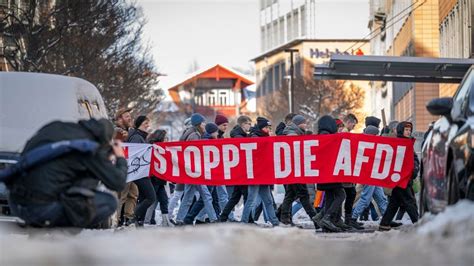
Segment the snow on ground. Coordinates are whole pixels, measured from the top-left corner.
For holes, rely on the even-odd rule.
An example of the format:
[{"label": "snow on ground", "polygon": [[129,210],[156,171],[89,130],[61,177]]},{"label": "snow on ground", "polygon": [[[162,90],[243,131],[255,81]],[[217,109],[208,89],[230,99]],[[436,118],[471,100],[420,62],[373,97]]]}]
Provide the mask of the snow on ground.
[{"label": "snow on ground", "polygon": [[[291,228],[262,228],[255,226],[232,223],[174,228],[148,227],[140,230],[128,229],[120,231],[108,230],[25,230],[4,226],[0,226],[0,265],[142,265],[146,264],[161,265],[470,265],[474,265],[474,218],[474,202],[461,202],[436,216],[425,216],[418,226],[405,225],[399,230],[388,232],[323,234],[310,230]],[[376,222],[368,222],[368,226],[376,226]],[[305,224],[309,221],[299,221]]]}]

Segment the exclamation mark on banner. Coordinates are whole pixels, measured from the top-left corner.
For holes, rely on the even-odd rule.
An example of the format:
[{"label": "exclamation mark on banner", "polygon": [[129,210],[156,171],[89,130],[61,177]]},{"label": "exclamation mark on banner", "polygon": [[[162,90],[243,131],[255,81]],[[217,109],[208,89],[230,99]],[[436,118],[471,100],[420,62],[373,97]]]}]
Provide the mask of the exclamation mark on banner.
[{"label": "exclamation mark on banner", "polygon": [[403,162],[405,156],[406,148],[405,146],[398,146],[397,149],[395,161],[394,166],[394,172],[396,172],[391,175],[391,179],[393,182],[397,182],[400,181],[401,177],[400,173],[402,168]]}]

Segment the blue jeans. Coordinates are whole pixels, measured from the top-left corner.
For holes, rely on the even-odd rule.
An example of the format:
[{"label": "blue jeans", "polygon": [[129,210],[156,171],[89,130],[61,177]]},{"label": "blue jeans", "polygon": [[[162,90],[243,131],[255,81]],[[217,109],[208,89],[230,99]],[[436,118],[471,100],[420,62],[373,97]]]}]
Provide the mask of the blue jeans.
[{"label": "blue jeans", "polygon": [[353,219],[357,219],[370,204],[373,197],[380,210],[382,214],[385,213],[388,203],[384,193],[383,188],[374,186],[364,185],[362,191],[361,196],[355,206],[353,210],[352,217]]},{"label": "blue jeans", "polygon": [[[61,202],[53,202],[46,204],[33,204],[23,205],[14,203],[10,199],[9,204],[13,214],[21,218],[29,225],[43,227],[69,227],[74,225],[68,218]],[[96,210],[95,216],[94,216],[92,221],[88,227],[93,227],[106,220],[116,211],[118,203],[116,198],[111,194],[104,192],[95,192],[94,200],[93,200]]]},{"label": "blue jeans", "polygon": [[212,204],[212,196],[207,186],[203,185],[185,185],[184,194],[180,207],[178,211],[177,218],[176,220],[179,222],[184,222],[184,218],[185,218],[192,204],[194,197],[196,191],[199,192],[200,197],[203,199],[205,212],[208,214],[210,221],[217,221],[217,216]]},{"label": "blue jeans", "polygon": [[302,203],[301,205],[300,201],[296,201],[292,206],[292,216],[294,216],[299,210],[303,208]]},{"label": "blue jeans", "polygon": [[[227,191],[226,186],[222,185],[220,186],[215,186],[214,189],[216,190],[217,196],[217,202],[221,213],[223,211],[225,207],[229,200],[228,192]],[[197,219],[203,221],[204,221],[206,212],[203,210],[198,214]],[[233,220],[234,219],[233,214],[232,212],[229,216],[229,219]]]},{"label": "blue jeans", "polygon": [[258,199],[259,195],[263,204],[264,213],[266,213],[268,220],[274,225],[278,225],[279,221],[276,216],[275,211],[273,204],[270,186],[266,185],[257,185],[255,186],[248,186],[248,195],[246,203],[245,201],[241,222],[248,223],[251,216],[257,204]]}]

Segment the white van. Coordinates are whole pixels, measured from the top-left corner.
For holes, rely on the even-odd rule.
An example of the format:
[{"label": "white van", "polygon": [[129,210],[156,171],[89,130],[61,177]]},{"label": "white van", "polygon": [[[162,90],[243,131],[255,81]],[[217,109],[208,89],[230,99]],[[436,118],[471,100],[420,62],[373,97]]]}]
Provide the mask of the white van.
[{"label": "white van", "polygon": [[[8,164],[15,163],[26,142],[39,129],[46,124],[55,120],[74,122],[82,119],[99,118],[107,118],[107,112],[102,98],[96,87],[88,81],[78,78],[49,74],[14,72],[0,72],[0,170]],[[6,189],[0,182],[0,209],[3,213],[9,211],[5,208],[6,200]]]}]

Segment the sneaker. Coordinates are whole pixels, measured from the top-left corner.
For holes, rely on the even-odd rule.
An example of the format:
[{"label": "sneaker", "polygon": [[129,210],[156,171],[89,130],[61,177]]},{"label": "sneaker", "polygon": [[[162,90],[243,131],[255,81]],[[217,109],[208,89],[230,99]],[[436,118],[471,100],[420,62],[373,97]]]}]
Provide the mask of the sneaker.
[{"label": "sneaker", "polygon": [[322,218],[318,224],[322,228],[327,230],[331,232],[341,232],[342,230],[338,227],[333,224],[328,218]]},{"label": "sneaker", "polygon": [[391,230],[391,226],[387,225],[389,226],[379,225],[379,231],[390,231]]}]

